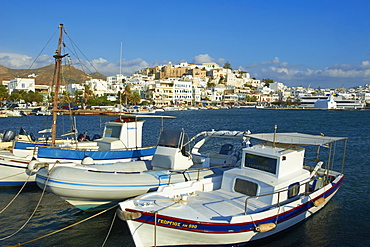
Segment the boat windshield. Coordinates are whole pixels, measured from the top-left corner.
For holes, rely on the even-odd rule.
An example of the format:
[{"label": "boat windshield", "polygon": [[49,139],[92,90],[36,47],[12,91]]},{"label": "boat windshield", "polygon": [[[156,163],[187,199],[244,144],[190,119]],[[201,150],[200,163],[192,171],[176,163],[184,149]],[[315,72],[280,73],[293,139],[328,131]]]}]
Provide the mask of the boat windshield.
[{"label": "boat windshield", "polygon": [[121,128],[121,126],[107,126],[105,130],[104,137],[119,138],[120,138]]},{"label": "boat windshield", "polygon": [[164,129],[161,133],[158,144],[158,146],[174,147],[176,148],[180,147],[183,143],[183,139],[182,141],[184,135],[183,131],[178,129]]},{"label": "boat windshield", "polygon": [[245,162],[244,166],[267,172],[274,174],[276,174],[277,164],[277,160],[275,159],[269,158],[247,153],[245,158]]}]

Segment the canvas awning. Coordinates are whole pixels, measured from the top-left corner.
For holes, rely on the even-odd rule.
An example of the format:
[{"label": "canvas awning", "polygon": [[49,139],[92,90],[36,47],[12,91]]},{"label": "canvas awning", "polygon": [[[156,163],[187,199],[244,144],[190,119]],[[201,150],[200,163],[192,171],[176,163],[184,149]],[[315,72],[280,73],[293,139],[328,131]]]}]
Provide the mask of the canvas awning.
[{"label": "canvas awning", "polygon": [[348,139],[345,137],[334,137],[318,135],[314,135],[298,133],[276,133],[274,137],[274,133],[261,133],[259,134],[252,134],[248,135],[248,137],[264,141],[271,142],[286,144],[301,145],[318,146],[328,144],[336,141]]}]

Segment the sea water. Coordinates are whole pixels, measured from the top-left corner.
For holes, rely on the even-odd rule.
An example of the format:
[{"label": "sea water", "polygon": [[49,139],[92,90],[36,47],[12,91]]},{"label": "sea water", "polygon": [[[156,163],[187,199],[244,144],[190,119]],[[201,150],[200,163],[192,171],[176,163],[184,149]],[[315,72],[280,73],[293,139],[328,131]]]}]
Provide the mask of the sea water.
[{"label": "sea water", "polygon": [[[143,145],[155,145],[158,139],[160,127],[182,127],[191,137],[202,131],[217,130],[238,130],[245,131],[249,130],[253,133],[268,132],[273,132],[274,124],[278,126],[277,132],[300,132],[310,134],[323,134],[329,136],[339,136],[348,137],[344,183],[332,200],[318,213],[302,223],[277,236],[258,243],[259,246],[370,246],[370,238],[368,222],[370,218],[369,201],[370,188],[369,184],[370,178],[370,136],[367,125],[370,121],[370,110],[349,111],[249,109],[228,109],[223,110],[201,110],[164,112],[155,115],[173,115],[177,119],[147,119],[143,128]],[[26,242],[54,232],[93,216],[97,212],[85,212],[75,208],[57,196],[46,192],[40,201],[42,191],[36,186],[27,186],[16,199],[0,216],[0,239],[7,237],[18,231],[15,235],[4,240],[0,241],[0,246],[8,246]],[[57,233],[26,244],[23,246],[102,246],[111,226],[111,231],[104,246],[135,246],[125,222],[114,218],[115,211],[111,210],[87,221]],[[51,117],[40,116],[0,118],[0,129],[11,129],[15,130],[22,126],[27,132],[40,136],[37,132],[46,128],[50,128]],[[104,122],[115,119],[111,117],[91,116],[76,116],[77,127],[80,133],[86,132],[91,136],[102,133]],[[0,190],[0,211],[8,204],[21,188],[5,188]],[[58,135],[70,131],[70,116],[58,116]],[[25,224],[38,204],[39,205],[32,218]]]}]

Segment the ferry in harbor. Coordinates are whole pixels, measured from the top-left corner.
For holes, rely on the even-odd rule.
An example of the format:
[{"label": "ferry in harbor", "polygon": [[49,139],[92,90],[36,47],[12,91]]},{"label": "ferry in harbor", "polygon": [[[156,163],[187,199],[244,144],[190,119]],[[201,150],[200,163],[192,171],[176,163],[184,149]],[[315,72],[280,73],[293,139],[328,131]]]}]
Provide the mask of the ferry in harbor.
[{"label": "ferry in harbor", "polygon": [[[363,101],[356,99],[345,99],[341,96],[336,96],[338,97],[333,97],[333,99],[335,103],[335,107],[331,109],[360,109],[365,108],[365,104]],[[305,96],[299,97],[300,101],[301,102],[300,107],[307,108],[315,108],[315,104],[319,101],[329,101],[331,96],[327,96],[321,95],[319,96]]]}]

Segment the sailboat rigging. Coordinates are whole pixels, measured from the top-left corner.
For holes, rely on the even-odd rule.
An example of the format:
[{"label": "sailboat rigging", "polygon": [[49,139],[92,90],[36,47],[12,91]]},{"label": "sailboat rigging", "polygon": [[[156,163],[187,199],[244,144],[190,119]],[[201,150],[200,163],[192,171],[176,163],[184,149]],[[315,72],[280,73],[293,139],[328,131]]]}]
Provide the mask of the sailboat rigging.
[{"label": "sailboat rigging", "polygon": [[59,27],[60,31],[59,38],[58,47],[56,53],[53,57],[55,58],[55,65],[56,63],[55,70],[55,91],[53,103],[53,112],[52,133],[52,147],[55,147],[56,137],[57,118],[58,108],[58,97],[59,91],[60,77],[60,73],[62,61],[62,57],[63,58],[69,54],[61,55],[61,51],[63,43],[63,24],[60,24]]}]

